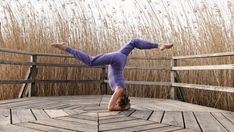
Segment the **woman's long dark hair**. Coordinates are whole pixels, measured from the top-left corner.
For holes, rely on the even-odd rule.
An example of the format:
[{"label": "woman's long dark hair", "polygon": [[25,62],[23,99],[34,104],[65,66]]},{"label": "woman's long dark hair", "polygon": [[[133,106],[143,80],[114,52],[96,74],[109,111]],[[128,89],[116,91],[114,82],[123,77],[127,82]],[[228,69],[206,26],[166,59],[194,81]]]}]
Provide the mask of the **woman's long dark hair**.
[{"label": "woman's long dark hair", "polygon": [[128,105],[130,104],[130,99],[129,101],[128,96],[129,95],[125,94],[119,98],[118,105],[119,105],[121,109],[123,109]]}]

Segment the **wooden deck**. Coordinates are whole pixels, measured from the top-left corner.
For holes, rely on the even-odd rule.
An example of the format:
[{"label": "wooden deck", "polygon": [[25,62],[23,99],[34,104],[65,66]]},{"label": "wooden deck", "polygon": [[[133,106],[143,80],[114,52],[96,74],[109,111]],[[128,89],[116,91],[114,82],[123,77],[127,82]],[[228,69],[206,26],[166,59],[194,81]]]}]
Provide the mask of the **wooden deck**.
[{"label": "wooden deck", "polygon": [[16,131],[25,132],[50,131],[57,132],[59,131],[64,132],[83,131],[87,132],[98,131],[145,131],[162,132],[166,131],[181,132],[191,132],[195,131],[212,132],[225,132],[227,131],[234,132],[234,112],[220,110],[172,100],[159,99],[139,98],[132,97],[131,100],[132,108],[128,111],[116,112],[109,112],[107,109],[107,104],[110,96],[106,95],[102,96],[98,95],[88,95],[86,96],[70,96],[48,97],[35,97],[0,101],[0,131],[7,131],[11,132]]}]

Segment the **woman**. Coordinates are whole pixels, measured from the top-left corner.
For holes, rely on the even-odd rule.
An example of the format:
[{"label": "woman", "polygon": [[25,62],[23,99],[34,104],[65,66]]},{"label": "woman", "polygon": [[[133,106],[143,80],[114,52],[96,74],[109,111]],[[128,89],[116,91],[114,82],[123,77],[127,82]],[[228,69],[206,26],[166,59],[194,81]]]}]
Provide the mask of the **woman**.
[{"label": "woman", "polygon": [[121,49],[115,52],[108,53],[95,56],[90,56],[87,54],[83,52],[73,48],[69,47],[67,43],[64,42],[60,43],[53,43],[51,46],[67,52],[71,54],[76,58],[80,60],[87,65],[92,66],[104,65],[108,65],[108,72],[109,84],[111,88],[112,91],[114,92],[110,100],[108,105],[108,109],[111,111],[117,110],[128,110],[130,107],[130,101],[127,94],[126,90],[126,86],[124,80],[123,71],[125,64],[126,66],[127,58],[130,53],[134,48],[143,49],[148,49],[159,48],[162,52],[164,49],[168,49],[174,46],[172,45],[174,44],[167,44],[161,43],[159,44],[140,39],[133,39],[129,41],[121,48]]}]

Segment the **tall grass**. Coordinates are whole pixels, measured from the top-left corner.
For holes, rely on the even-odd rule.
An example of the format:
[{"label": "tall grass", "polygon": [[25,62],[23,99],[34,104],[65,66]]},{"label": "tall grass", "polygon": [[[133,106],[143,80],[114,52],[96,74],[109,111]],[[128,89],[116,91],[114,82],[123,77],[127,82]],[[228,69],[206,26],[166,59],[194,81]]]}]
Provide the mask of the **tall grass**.
[{"label": "tall grass", "polygon": [[[234,17],[234,3],[230,0],[218,1],[214,1],[209,4],[207,1],[200,1],[186,0],[178,1],[128,0],[117,1],[107,0],[86,0],[34,1],[9,1],[5,0],[0,2],[0,15],[1,19],[0,42],[1,48],[6,48],[29,51],[52,53],[64,53],[53,49],[48,45],[53,42],[68,41],[71,46],[94,55],[118,50],[124,43],[133,38],[138,37],[157,42],[168,41],[175,43],[173,50],[162,52],[155,50],[134,50],[130,57],[147,57],[187,55],[199,54],[234,51],[234,27],[233,23]],[[192,72],[179,72],[179,76],[182,82],[198,84],[216,85],[223,86],[234,86],[233,80],[234,76],[233,71],[229,70],[218,70],[220,71]],[[181,89],[185,92],[186,102],[195,103],[230,110],[234,110],[233,99],[233,94],[225,93],[186,89]],[[63,95],[94,94],[99,94],[99,84],[37,84],[37,96]],[[99,79],[100,71],[96,69],[91,69],[39,67],[38,79]],[[169,98],[169,88],[158,86],[141,86],[133,85],[128,88],[131,96],[135,96]],[[126,80],[168,81],[170,81],[169,72],[161,71],[135,71],[125,70],[125,74]],[[24,66],[17,66],[1,65],[0,73],[0,79],[23,79],[27,71],[28,67]],[[179,61],[177,65],[227,64],[233,64],[233,57],[226,57],[224,58],[202,59]],[[19,91],[20,85],[0,85],[0,99],[16,98]],[[129,60],[128,66],[148,66],[169,65],[171,62],[161,61]],[[72,59],[40,57],[38,62],[51,62],[80,63],[78,60]],[[0,58],[12,60],[23,60],[28,61],[30,58],[26,56],[1,53]]]}]

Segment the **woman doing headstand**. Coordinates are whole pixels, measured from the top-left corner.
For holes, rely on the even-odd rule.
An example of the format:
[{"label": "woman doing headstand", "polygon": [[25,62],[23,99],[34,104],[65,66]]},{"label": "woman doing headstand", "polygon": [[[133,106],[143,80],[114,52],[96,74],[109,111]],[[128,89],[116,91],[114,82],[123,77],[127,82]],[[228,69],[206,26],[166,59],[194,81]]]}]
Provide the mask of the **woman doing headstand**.
[{"label": "woman doing headstand", "polygon": [[123,74],[123,70],[126,64],[127,60],[127,58],[130,53],[134,48],[143,49],[149,49],[158,48],[162,51],[165,49],[169,49],[174,45],[172,44],[165,44],[161,43],[159,44],[140,39],[133,39],[129,41],[119,50],[114,52],[103,54],[102,54],[95,56],[91,56],[83,52],[73,48],[69,47],[67,43],[63,42],[61,43],[53,43],[51,46],[67,52],[71,54],[76,58],[80,60],[87,65],[90,66],[108,65],[108,72],[109,84],[111,88],[112,91],[114,92],[110,100],[108,105],[108,109],[111,111],[116,110],[128,110],[130,107],[130,101],[128,98],[127,92],[126,91],[126,87]]}]

